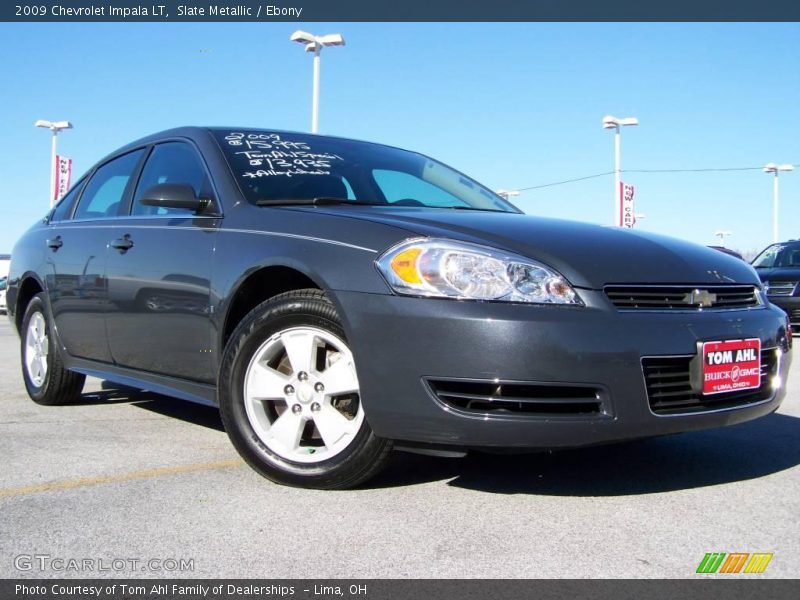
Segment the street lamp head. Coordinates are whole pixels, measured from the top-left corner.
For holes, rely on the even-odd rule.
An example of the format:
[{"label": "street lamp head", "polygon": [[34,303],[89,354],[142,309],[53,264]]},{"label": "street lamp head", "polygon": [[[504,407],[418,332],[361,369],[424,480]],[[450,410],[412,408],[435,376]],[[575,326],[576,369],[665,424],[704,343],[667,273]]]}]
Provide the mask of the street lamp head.
[{"label": "street lamp head", "polygon": [[56,132],[66,129],[72,129],[72,124],[68,121],[56,121],[38,120],[35,122],[35,126],[41,128],[45,128],[50,130]]},{"label": "street lamp head", "polygon": [[610,115],[606,115],[602,121],[603,128],[608,129],[612,129],[617,128],[623,126],[635,126],[639,124],[638,119],[634,117],[620,118],[615,117]]},{"label": "street lamp head", "polygon": [[338,33],[323,35],[325,36],[316,36],[310,33],[299,30],[293,33],[290,37],[290,41],[292,41],[304,44],[306,52],[315,52],[326,46],[345,46],[345,41],[342,35]]},{"label": "street lamp head", "polygon": [[787,172],[794,171],[794,164],[777,164],[772,162],[766,164],[763,168],[763,172],[768,173],[772,173],[776,174],[779,172]]},{"label": "street lamp head", "polygon": [[315,36],[307,32],[301,31],[303,30],[299,30],[290,35],[290,41],[306,44],[312,44],[316,41]]},{"label": "street lamp head", "polygon": [[494,192],[499,196],[507,200],[511,197],[516,197],[520,195],[520,191],[516,190],[509,190],[501,189]]},{"label": "street lamp head", "polygon": [[328,34],[317,38],[316,41],[324,46],[345,46],[345,41],[342,35],[338,33]]},{"label": "street lamp head", "polygon": [[602,122],[603,128],[608,129],[616,128],[618,125],[618,118],[608,115],[603,118]]}]

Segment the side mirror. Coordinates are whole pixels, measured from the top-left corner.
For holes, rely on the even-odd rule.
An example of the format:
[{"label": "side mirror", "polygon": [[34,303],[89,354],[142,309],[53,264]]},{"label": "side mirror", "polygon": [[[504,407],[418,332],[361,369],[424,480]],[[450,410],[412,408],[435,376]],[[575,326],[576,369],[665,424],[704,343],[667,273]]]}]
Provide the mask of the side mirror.
[{"label": "side mirror", "polygon": [[186,209],[196,213],[200,213],[208,207],[210,200],[197,198],[193,189],[190,185],[186,184],[172,183],[166,183],[153,186],[147,189],[140,200],[141,204],[148,206],[179,209]]}]

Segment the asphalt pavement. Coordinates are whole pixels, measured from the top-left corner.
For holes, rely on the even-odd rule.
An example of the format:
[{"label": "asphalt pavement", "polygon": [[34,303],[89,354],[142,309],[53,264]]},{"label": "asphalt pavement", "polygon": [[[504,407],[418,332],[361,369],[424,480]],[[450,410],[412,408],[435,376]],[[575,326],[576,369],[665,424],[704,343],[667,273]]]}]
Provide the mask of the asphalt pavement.
[{"label": "asphalt pavement", "polygon": [[337,492],[307,491],[274,485],[243,464],[228,441],[216,410],[88,379],[81,404],[44,408],[27,399],[19,368],[19,340],[6,318],[0,318],[0,577],[91,577],[472,578],[693,577],[706,552],[764,552],[775,553],[762,577],[798,577],[800,565],[800,360],[794,360],[787,398],[777,414],[728,428],[595,448],[520,456],[476,455],[457,460],[396,453],[388,469],[360,490]]}]

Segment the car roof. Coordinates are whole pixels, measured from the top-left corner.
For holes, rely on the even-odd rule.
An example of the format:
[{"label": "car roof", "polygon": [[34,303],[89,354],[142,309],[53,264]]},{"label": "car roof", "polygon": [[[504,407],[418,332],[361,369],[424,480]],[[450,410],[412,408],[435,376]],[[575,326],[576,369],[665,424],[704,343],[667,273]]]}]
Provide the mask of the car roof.
[{"label": "car roof", "polygon": [[163,140],[163,139],[183,137],[192,139],[216,133],[241,131],[246,132],[258,132],[313,136],[325,139],[340,140],[374,145],[392,149],[410,152],[416,152],[393,146],[365,140],[361,140],[339,136],[323,135],[306,132],[258,127],[232,127],[210,126],[181,126],[150,134],[125,145],[103,157],[97,164],[105,162],[109,159],[138,147]]},{"label": "car roof", "polygon": [[768,248],[776,247],[781,246],[779,247],[784,247],[788,246],[793,247],[800,245],[800,240],[794,239],[784,241],[771,243],[763,249],[765,250]]}]

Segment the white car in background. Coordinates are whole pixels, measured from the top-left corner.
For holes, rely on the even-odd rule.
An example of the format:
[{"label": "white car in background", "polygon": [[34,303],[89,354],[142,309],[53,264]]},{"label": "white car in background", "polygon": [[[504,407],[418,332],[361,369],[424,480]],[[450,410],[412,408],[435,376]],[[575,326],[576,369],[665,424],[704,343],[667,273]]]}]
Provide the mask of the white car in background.
[{"label": "white car in background", "polygon": [[0,278],[0,313],[5,314],[7,313],[6,296],[7,278],[3,277],[4,278]]},{"label": "white car in background", "polygon": [[7,279],[11,256],[10,254],[0,254],[0,313],[7,314],[6,290],[7,286]]}]

